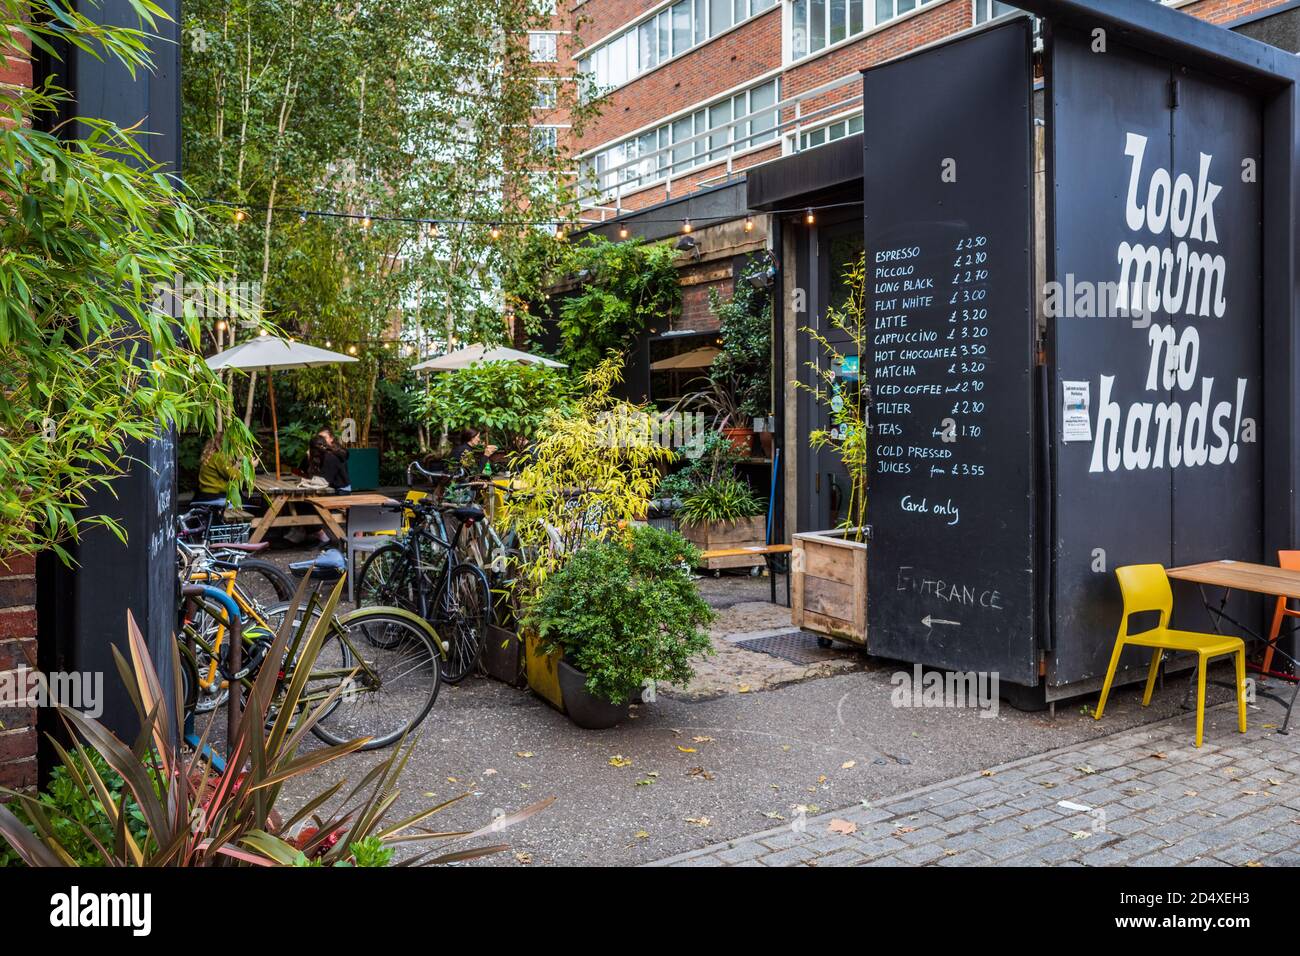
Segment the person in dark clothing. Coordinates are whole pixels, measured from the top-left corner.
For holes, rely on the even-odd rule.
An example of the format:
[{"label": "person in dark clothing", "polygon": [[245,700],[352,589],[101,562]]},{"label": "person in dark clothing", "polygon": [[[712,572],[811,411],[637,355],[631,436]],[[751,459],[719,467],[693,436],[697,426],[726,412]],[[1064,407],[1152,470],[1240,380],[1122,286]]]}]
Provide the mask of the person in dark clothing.
[{"label": "person in dark clothing", "polygon": [[464,469],[469,475],[478,476],[484,472],[485,465],[497,451],[496,446],[484,444],[482,434],[475,428],[466,428],[460,430],[455,436],[450,454],[447,459],[449,470]]},{"label": "person in dark clothing", "polygon": [[348,450],[335,440],[328,428],[322,430],[310,440],[308,454],[308,476],[324,478],[331,488],[338,493],[346,493],[352,490],[347,466]]}]

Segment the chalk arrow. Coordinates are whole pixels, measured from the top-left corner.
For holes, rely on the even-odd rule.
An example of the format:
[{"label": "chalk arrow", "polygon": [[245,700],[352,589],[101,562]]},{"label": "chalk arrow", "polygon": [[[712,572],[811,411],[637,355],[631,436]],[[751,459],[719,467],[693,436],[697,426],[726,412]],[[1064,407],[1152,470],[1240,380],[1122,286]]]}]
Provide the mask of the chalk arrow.
[{"label": "chalk arrow", "polygon": [[960,626],[960,622],[951,620],[932,618],[929,614],[922,619],[921,623],[929,629],[935,624],[940,624],[956,626]]}]

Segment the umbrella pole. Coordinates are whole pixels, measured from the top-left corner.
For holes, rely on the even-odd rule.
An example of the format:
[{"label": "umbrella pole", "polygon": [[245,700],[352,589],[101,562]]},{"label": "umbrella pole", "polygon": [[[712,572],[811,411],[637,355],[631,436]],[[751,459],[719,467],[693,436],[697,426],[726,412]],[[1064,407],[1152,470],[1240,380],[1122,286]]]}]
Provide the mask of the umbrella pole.
[{"label": "umbrella pole", "polygon": [[267,368],[267,377],[268,394],[272,418],[275,462],[275,473],[277,481],[280,480],[281,469],[280,454],[280,448],[278,438],[278,426],[272,370]]}]

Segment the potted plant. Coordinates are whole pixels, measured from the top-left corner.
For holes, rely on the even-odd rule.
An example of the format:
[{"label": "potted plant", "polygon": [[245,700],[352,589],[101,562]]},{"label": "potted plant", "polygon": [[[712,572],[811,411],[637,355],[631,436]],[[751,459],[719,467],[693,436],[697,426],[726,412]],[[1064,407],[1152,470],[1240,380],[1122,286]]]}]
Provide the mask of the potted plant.
[{"label": "potted plant", "polygon": [[865,300],[867,270],[864,255],[846,269],[845,277],[850,293],[844,305],[827,309],[828,326],[840,330],[848,339],[843,353],[821,333],[806,326],[803,330],[823,352],[823,363],[807,362],[813,373],[811,384],[795,380],[792,385],[810,392],[829,409],[830,428],[810,432],[810,443],[813,448],[833,447],[848,474],[849,493],[844,519],[836,529],[793,534],[791,561],[791,604],[793,625],[822,634],[823,645],[832,637],[866,646],[867,543],[866,506],[868,434],[865,411],[866,390],[857,373],[858,357],[866,351],[868,333]]},{"label": "potted plant", "polygon": [[[746,456],[751,453],[754,433],[765,434],[766,418],[770,410],[772,386],[771,377],[772,296],[771,289],[754,280],[766,274],[769,264],[766,255],[750,257],[737,278],[731,298],[724,302],[715,288],[709,290],[710,310],[718,317],[721,347],[710,368],[709,378],[724,389],[729,399],[727,422],[723,425]],[[771,455],[771,436],[767,433],[762,447],[765,455]]]},{"label": "potted plant", "polygon": [[528,612],[527,623],[536,630],[544,652],[559,654],[558,674],[565,710],[576,724],[587,729],[610,728],[626,717],[629,703],[647,687],[664,680],[684,685],[693,675],[691,657],[712,652],[706,628],[714,614],[700,595],[689,570],[698,554],[676,531],[637,526],[613,538],[586,542],[556,573],[548,577]]},{"label": "potted plant", "polygon": [[621,379],[621,357],[613,353],[581,377],[581,395],[569,408],[551,408],[527,454],[518,456],[510,463],[515,475],[512,492],[503,502],[497,517],[503,528],[515,529],[520,547],[511,559],[521,616],[528,687],[559,710],[566,706],[559,680],[559,654],[546,649],[527,613],[546,585],[586,544],[619,536],[626,527],[647,517],[662,464],[674,458],[672,449],[647,439],[647,408],[613,399],[610,392]]},{"label": "potted plant", "polygon": [[[759,547],[766,543],[765,504],[735,470],[743,456],[722,432],[707,432],[689,445],[679,449],[677,454],[687,460],[684,468],[662,479],[659,496],[674,499],[677,505],[675,513],[680,531],[689,541],[702,551]],[[703,559],[703,567],[714,572],[727,568],[762,566],[762,557],[742,555]]]}]

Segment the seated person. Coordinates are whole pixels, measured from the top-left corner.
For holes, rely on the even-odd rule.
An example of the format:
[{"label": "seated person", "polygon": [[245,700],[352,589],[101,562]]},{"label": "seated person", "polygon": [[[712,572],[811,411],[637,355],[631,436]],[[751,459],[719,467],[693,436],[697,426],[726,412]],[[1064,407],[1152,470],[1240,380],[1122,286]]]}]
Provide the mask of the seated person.
[{"label": "seated person", "polygon": [[308,452],[308,477],[322,477],[334,491],[341,494],[351,492],[351,485],[347,466],[348,450],[334,439],[331,430],[324,428],[310,440]]},{"label": "seated person", "polygon": [[232,461],[222,449],[223,432],[216,432],[207,440],[201,453],[196,492],[192,501],[194,505],[209,504],[213,505],[224,504],[227,498],[230,484],[240,476],[240,468],[237,462]]}]

